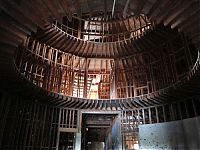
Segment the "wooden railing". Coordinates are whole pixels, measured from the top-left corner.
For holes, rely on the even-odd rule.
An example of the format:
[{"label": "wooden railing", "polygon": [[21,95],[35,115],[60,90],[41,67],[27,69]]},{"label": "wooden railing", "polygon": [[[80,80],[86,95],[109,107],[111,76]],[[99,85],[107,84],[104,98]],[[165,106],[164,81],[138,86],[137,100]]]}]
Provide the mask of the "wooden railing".
[{"label": "wooden railing", "polygon": [[[77,72],[78,74],[85,71],[84,68],[79,67],[77,68],[72,68],[74,67],[63,63],[61,62],[65,62],[62,57],[61,57],[60,61],[57,56],[66,55],[68,54],[58,50],[52,48],[47,45],[43,45],[39,43],[35,42],[34,43],[38,46],[33,46],[33,43],[31,44],[27,41],[29,43],[25,43],[23,50],[23,55],[29,56],[27,58],[25,57],[18,60],[17,65],[19,68],[22,75],[35,84],[51,92],[60,93],[68,96],[72,96],[72,92],[70,95],[70,91],[66,92],[67,93],[62,93],[60,88],[61,80],[58,74],[56,74],[57,70],[59,73],[61,77],[64,74],[60,74],[63,71],[70,74]],[[166,87],[155,90],[156,89],[147,92],[149,93],[141,93],[138,95],[133,95],[130,97],[141,99],[153,97],[167,93],[170,89],[178,88],[178,87],[191,79],[196,73],[199,69],[200,63],[200,53],[198,52],[197,60],[191,70],[184,75],[186,76],[184,76],[175,82],[171,84]],[[33,67],[30,68],[33,70],[29,70],[25,71],[24,69],[23,62],[27,62],[31,63],[27,65],[34,65],[40,68],[44,71],[40,72],[42,73],[36,72],[35,73]],[[47,74],[49,66],[51,69],[51,67],[55,69],[55,73],[55,74],[48,73]],[[51,57],[52,54],[48,54],[47,49],[51,50],[55,56]],[[68,87],[73,79],[73,75],[72,75],[67,84]],[[53,80],[50,79],[52,75],[55,76]],[[121,97],[123,98],[117,98],[120,100],[125,100],[125,98]],[[45,69],[47,70],[46,74],[44,73]],[[111,98],[115,99],[114,95]],[[31,47],[28,47],[28,45],[32,45]],[[66,88],[67,88],[65,84],[64,86]],[[70,56],[73,57],[77,57],[75,56]],[[53,87],[55,87],[56,86],[55,90]],[[38,63],[34,64],[34,62]],[[40,49],[37,48],[40,47]],[[55,82],[52,81],[55,80]],[[20,55],[22,54],[21,52]]]},{"label": "wooden railing", "polygon": [[[98,42],[96,43],[103,42],[121,42],[125,40],[129,40],[134,38],[138,38],[143,35],[146,31],[151,30],[153,27],[152,23],[148,21],[147,17],[145,16],[140,16],[138,17],[134,16],[130,16],[132,17],[125,19],[127,20],[113,21],[112,22],[106,21],[94,21],[92,20],[88,21],[80,18],[76,18],[79,22],[81,25],[81,22],[89,22],[88,24],[89,24],[87,28],[85,29],[78,28],[74,27],[70,27],[66,25],[58,23],[57,21],[51,25],[55,28],[55,29],[61,31],[68,36],[76,39],[85,41],[90,42]],[[91,28],[90,22],[98,22],[100,24],[93,24]],[[117,28],[117,31],[112,31],[115,30],[111,28]]]}]

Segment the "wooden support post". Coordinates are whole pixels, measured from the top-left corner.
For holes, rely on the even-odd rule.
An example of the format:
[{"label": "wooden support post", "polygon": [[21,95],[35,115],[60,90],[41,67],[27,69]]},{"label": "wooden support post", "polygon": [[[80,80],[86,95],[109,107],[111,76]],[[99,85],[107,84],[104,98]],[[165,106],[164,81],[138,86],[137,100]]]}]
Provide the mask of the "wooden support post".
[{"label": "wooden support post", "polygon": [[80,18],[78,21],[79,22],[78,25],[78,38],[81,39],[81,35],[82,31],[81,32],[82,28],[81,30],[82,26],[82,22]]},{"label": "wooden support post", "polygon": [[3,94],[1,98],[0,96],[0,116],[2,116],[1,120],[0,121],[0,147],[1,149],[3,142],[2,144],[3,139],[3,135],[6,125],[6,121],[8,117],[8,113],[10,109],[10,107],[11,99],[7,97],[9,96],[5,94]]},{"label": "wooden support post", "polygon": [[59,109],[59,115],[58,124],[57,135],[56,146],[56,150],[60,149],[59,148],[59,144],[60,132],[59,130],[60,128],[61,117],[62,109]]},{"label": "wooden support post", "polygon": [[158,109],[158,107],[155,107],[156,115],[156,122],[159,123],[159,122]]},{"label": "wooden support post", "polygon": [[189,118],[190,116],[187,106],[186,102],[184,102],[184,105],[186,113],[186,117]]},{"label": "wooden support post", "polygon": [[74,89],[73,88],[74,84],[73,86],[74,82],[74,78],[75,74],[73,69],[74,67],[74,57],[72,57],[71,60],[71,62],[70,66],[71,64],[70,69],[70,81],[68,82],[70,82],[69,86],[69,90],[70,96],[73,96],[73,91]]},{"label": "wooden support post", "polygon": [[109,84],[111,84],[110,91],[110,98],[116,98],[117,96],[117,90],[116,85],[117,87],[116,73],[116,66],[117,68],[116,61],[118,60],[114,60],[113,64],[112,73],[111,71],[112,78],[111,76],[112,80],[111,82],[113,82]]},{"label": "wooden support post", "polygon": [[143,124],[146,124],[145,120],[145,116],[144,109],[142,109],[142,112]]},{"label": "wooden support post", "polygon": [[152,124],[151,112],[151,108],[148,108],[149,116],[149,123]]},{"label": "wooden support post", "polygon": [[181,121],[183,118],[181,108],[180,102],[178,102],[177,105],[178,105],[178,109]]},{"label": "wooden support post", "polygon": [[64,73],[63,68],[59,68],[58,73],[59,71],[58,82],[58,93],[61,93],[61,89],[63,77],[63,71]]},{"label": "wooden support post", "polygon": [[193,65],[192,59],[191,52],[188,41],[186,35],[183,35],[183,40],[185,48],[184,47],[185,51],[185,56],[187,60],[187,65],[188,63],[189,70],[191,70],[191,68]]},{"label": "wooden support post", "polygon": [[88,90],[87,92],[88,84],[87,86],[88,78],[88,60],[86,57],[85,62],[85,66],[84,79],[84,87],[83,91],[84,93],[83,97],[86,98],[87,98],[87,94]]},{"label": "wooden support post", "polygon": [[41,138],[42,139],[38,140],[39,144],[38,143],[40,150],[42,146],[42,144],[45,138],[45,134],[44,134],[46,129],[45,126],[47,121],[46,121],[47,116],[46,118],[47,115],[47,112],[48,108],[47,107],[49,106],[44,106],[44,115],[42,116],[44,116],[42,120],[45,120],[43,123],[42,128]]},{"label": "wooden support post", "polygon": [[128,122],[127,119],[128,119],[127,115],[127,111],[123,111],[125,115],[124,114],[125,123],[125,127],[126,125],[125,130],[128,130],[128,125],[127,127]]},{"label": "wooden support post", "polygon": [[31,49],[32,53],[34,51],[35,43],[35,39],[32,43]]},{"label": "wooden support post", "polygon": [[197,113],[196,107],[197,109],[196,105],[195,107],[194,99],[192,99],[192,103],[194,114],[195,118],[198,114]]},{"label": "wooden support post", "polygon": [[140,109],[137,109],[137,117],[138,125],[140,125]]},{"label": "wooden support post", "polygon": [[173,108],[173,104],[170,104],[169,108],[170,114],[171,117],[170,117],[173,122],[175,120],[175,116]]},{"label": "wooden support post", "polygon": [[166,117],[165,108],[164,107],[166,106],[162,106],[163,115],[164,119],[164,122],[166,122]]}]

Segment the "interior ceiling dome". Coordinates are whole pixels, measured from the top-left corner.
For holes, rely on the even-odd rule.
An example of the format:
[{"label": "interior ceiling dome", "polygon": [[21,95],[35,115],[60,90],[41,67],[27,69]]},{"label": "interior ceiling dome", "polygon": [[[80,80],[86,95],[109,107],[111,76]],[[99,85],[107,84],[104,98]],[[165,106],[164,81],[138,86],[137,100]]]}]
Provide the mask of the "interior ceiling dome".
[{"label": "interior ceiling dome", "polygon": [[[80,17],[82,17],[86,19],[88,17],[95,17],[102,16],[102,15],[106,16],[109,14],[113,15],[112,16],[112,18],[116,18],[118,15],[122,16],[122,14],[124,18],[128,17],[131,15],[139,15],[139,14],[144,12],[145,14],[145,9],[141,10],[142,9],[140,5],[140,7],[137,6],[145,2],[144,1],[144,0],[103,0],[71,0],[67,0],[65,1],[58,2],[59,4],[57,5],[64,3],[69,5],[67,6],[71,6],[67,9],[67,15],[70,20],[71,18],[71,16],[75,14]],[[61,10],[60,8],[60,12],[65,13],[62,8]],[[60,5],[62,6],[60,7],[66,7],[64,6]]]},{"label": "interior ceiling dome", "polygon": [[159,149],[200,149],[200,127],[200,34],[200,0],[0,0],[0,150],[51,150],[85,150],[104,149],[108,150]]},{"label": "interior ceiling dome", "polygon": [[[31,35],[37,40],[40,41],[60,50],[80,57],[99,58],[117,58],[129,56],[139,52],[144,52],[162,45],[167,39],[172,38],[178,34],[177,30],[172,30],[170,29],[182,24],[174,22],[174,18],[178,16],[178,14],[171,16],[167,13],[160,13],[167,7],[173,5],[179,7],[181,7],[186,1],[182,4],[178,2],[172,2],[164,1],[159,9],[156,8],[158,1],[122,0],[107,0],[103,1],[99,0],[86,0],[70,1],[68,0],[64,1],[60,0],[56,2],[54,1],[49,2],[45,1],[39,2],[38,0],[33,6],[39,3],[42,5],[37,9],[42,11],[41,18],[44,22],[42,27],[38,29],[36,33]],[[180,31],[185,29],[180,26]],[[144,35],[150,38],[143,38]],[[43,13],[45,9],[47,12]],[[19,5],[25,5],[24,3]],[[165,25],[164,27],[161,22]],[[186,5],[191,5],[190,3]],[[45,7],[41,7],[45,5]]]},{"label": "interior ceiling dome", "polygon": [[[131,55],[141,47],[132,45],[133,40],[139,38],[147,31],[152,29],[152,23],[150,22],[145,14],[139,14],[135,8],[131,5],[138,3],[133,1],[129,2],[124,0],[120,1],[110,0],[105,1],[97,0],[91,1],[87,0],[73,1],[67,1],[58,1],[54,7],[58,7],[57,11],[52,14],[56,14],[48,18],[48,25],[39,29],[37,33],[32,36],[38,40],[48,44],[53,47],[78,56],[85,57],[111,58]],[[50,5],[52,4],[47,4],[47,7],[51,8]],[[137,13],[132,13],[134,9]],[[66,4],[69,7],[66,10]],[[126,52],[122,51],[126,48]],[[45,17],[43,20],[47,21]],[[73,43],[72,45],[68,43]],[[43,4],[45,3],[43,0]],[[86,53],[86,49],[88,50]]]},{"label": "interior ceiling dome", "polygon": [[[59,23],[56,21],[50,25],[47,26],[45,30],[40,29],[33,37],[37,40],[47,44],[60,50],[73,54],[77,56],[86,57],[113,58],[125,56],[129,56],[139,51],[145,51],[145,49],[140,47],[138,43],[142,37],[153,29],[153,25],[147,18],[144,14],[137,16],[131,16],[125,19],[120,17],[115,20],[106,16],[90,18],[86,20],[78,17],[73,16],[70,22],[65,16],[63,19],[63,23]],[[167,27],[165,31],[173,34],[173,36],[177,33],[173,32]]]}]

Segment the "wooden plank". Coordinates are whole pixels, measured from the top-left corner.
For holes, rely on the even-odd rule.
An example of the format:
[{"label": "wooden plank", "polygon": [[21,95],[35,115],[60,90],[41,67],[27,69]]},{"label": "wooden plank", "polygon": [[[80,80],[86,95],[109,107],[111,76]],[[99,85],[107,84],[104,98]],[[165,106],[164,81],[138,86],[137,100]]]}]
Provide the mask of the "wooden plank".
[{"label": "wooden plank", "polygon": [[78,129],[76,128],[59,128],[59,132],[70,132],[77,133],[78,131]]}]

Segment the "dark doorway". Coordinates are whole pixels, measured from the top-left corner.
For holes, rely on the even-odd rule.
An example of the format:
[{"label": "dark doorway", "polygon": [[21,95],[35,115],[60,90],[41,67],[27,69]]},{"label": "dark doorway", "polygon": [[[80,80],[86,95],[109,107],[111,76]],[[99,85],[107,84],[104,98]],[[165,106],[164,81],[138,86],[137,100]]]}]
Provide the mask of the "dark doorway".
[{"label": "dark doorway", "polygon": [[82,117],[82,129],[81,127],[82,138],[81,149],[84,150],[104,150],[109,149],[105,147],[109,147],[108,145],[108,141],[111,142],[109,139],[111,139],[111,137],[112,127],[118,115],[119,114],[83,114]]}]

